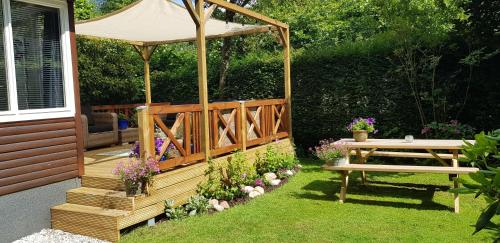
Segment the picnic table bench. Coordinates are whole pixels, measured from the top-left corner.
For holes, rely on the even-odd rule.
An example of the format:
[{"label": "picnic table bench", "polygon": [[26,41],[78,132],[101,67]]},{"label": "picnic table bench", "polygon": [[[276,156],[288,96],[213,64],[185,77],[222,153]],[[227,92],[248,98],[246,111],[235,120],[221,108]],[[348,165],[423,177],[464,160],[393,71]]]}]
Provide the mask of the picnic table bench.
[{"label": "picnic table bench", "polygon": [[[370,139],[365,142],[356,142],[352,139],[342,139],[338,142],[345,143],[349,151],[349,155],[356,155],[358,164],[352,164],[333,166],[324,165],[322,169],[337,171],[341,174],[341,181],[340,202],[343,203],[346,198],[348,182],[348,176],[351,171],[362,171],[362,183],[366,183],[366,172],[387,172],[428,173],[439,173],[443,174],[456,175],[453,179],[455,188],[459,188],[458,175],[477,172],[478,168],[468,167],[459,167],[458,158],[461,156],[459,152],[463,144],[463,140],[431,140],[423,139],[415,140],[411,143],[401,139]],[[371,156],[403,157],[406,158],[432,158],[437,160],[444,166],[424,166],[392,165],[366,164],[367,159]],[[378,149],[405,150],[424,150],[427,152],[409,152],[377,151]],[[459,197],[456,192],[454,195],[454,209],[457,214],[459,211]],[[451,153],[436,153],[435,150],[447,150]],[[444,160],[451,160],[450,164]],[[369,151],[361,149],[371,149]],[[473,140],[468,142],[474,143]]]}]

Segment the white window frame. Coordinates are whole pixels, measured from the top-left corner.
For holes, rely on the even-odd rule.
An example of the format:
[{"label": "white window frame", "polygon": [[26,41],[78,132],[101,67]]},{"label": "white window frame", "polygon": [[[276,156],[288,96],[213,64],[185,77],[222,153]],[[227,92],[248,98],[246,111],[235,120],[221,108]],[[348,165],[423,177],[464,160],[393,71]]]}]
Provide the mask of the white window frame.
[{"label": "white window frame", "polygon": [[0,123],[5,122],[45,119],[71,117],[75,117],[75,101],[73,77],[72,57],[69,24],[68,5],[66,1],[62,0],[18,0],[16,1],[50,7],[59,9],[60,25],[61,57],[63,69],[64,107],[39,109],[23,110],[18,110],[16,79],[13,38],[10,5],[10,0],[3,0],[2,4],[4,15],[4,19],[0,21],[4,21],[4,50],[6,67],[0,67],[6,69],[6,74],[8,90],[8,97],[9,111],[0,111]]}]

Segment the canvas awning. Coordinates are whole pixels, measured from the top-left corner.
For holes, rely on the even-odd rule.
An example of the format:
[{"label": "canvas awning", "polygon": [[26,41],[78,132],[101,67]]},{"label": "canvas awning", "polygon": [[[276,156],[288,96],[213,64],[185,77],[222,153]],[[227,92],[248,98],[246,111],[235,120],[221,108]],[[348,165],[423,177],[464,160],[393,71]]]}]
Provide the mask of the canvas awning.
[{"label": "canvas awning", "polygon": [[[122,9],[100,17],[76,23],[75,28],[75,34],[91,38],[104,38],[124,41],[137,46],[147,46],[196,40],[196,27],[189,13],[185,7],[177,4],[168,0],[140,0]],[[206,39],[238,35],[242,35],[263,32],[268,32],[273,27],[265,25],[246,25],[218,20],[213,18],[208,18],[205,25]]]},{"label": "canvas awning", "polygon": [[[140,0],[119,10],[100,17],[84,21],[77,22],[75,25],[75,34],[89,38],[120,40],[132,44],[139,53],[144,61],[144,75],[146,103],[151,103],[151,95],[150,72],[149,61],[157,45],[190,41],[196,41],[196,26],[189,12],[185,7],[173,2],[170,0]],[[207,39],[267,32],[277,29],[272,25],[246,25],[218,20],[210,17],[215,9],[216,5],[212,5],[206,13],[206,22],[204,23],[205,35]]]}]

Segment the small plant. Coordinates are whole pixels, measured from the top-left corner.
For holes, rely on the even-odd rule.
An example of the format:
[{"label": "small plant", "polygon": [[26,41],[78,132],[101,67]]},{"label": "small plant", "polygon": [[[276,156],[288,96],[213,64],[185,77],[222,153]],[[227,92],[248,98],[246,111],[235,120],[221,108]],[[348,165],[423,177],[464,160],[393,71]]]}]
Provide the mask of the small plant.
[{"label": "small plant", "polygon": [[309,149],[313,154],[321,160],[326,161],[331,161],[348,156],[348,149],[345,143],[337,142],[332,139],[327,139],[319,141],[319,146],[317,146]]},{"label": "small plant", "polygon": [[135,195],[138,189],[141,184],[143,185],[143,192],[148,193],[147,188],[152,182],[152,177],[160,172],[158,161],[151,158],[145,161],[133,158],[126,162],[121,162],[113,169],[112,173],[120,177],[120,179],[124,182],[126,187],[127,195]]},{"label": "small plant", "polygon": [[210,208],[209,200],[203,196],[201,195],[196,195],[194,196],[193,196],[188,199],[188,203],[186,204],[185,209],[187,212],[189,216],[199,215],[207,213],[209,208]]},{"label": "small plant", "polygon": [[293,154],[280,153],[276,150],[274,146],[267,146],[265,154],[261,155],[262,154],[257,154],[257,158],[255,162],[256,169],[259,175],[263,175],[269,172],[276,172],[281,169],[293,169],[298,163],[298,161]]},{"label": "small plant", "polygon": [[347,130],[352,132],[353,131],[367,131],[368,133],[372,133],[372,132],[376,133],[379,131],[375,130],[374,123],[375,125],[375,119],[373,118],[363,118],[359,117],[359,118],[352,119],[354,120],[347,126]]},{"label": "small plant", "polygon": [[171,199],[169,199],[164,202],[165,207],[164,211],[167,218],[167,219],[172,220],[180,220],[188,216],[184,208],[180,206],[175,208],[174,209],[175,201]]},{"label": "small plant", "polygon": [[241,186],[252,184],[256,176],[255,166],[247,160],[245,155],[241,152],[237,152],[224,163],[216,163],[212,161],[209,161],[209,165],[205,174],[209,179],[198,187],[198,192],[207,198],[214,198],[228,200],[244,196],[244,193],[240,190]]},{"label": "small plant", "polygon": [[474,144],[465,141],[466,144],[463,148],[463,154],[467,157],[461,160],[481,169],[478,172],[469,174],[469,176],[472,180],[467,180],[462,177],[458,180],[464,185],[464,188],[459,188],[450,190],[451,192],[462,193],[475,193],[475,198],[482,195],[489,204],[483,211],[476,222],[474,234],[491,225],[493,229],[500,233],[500,226],[494,224],[491,220],[494,216],[500,214],[500,147],[500,129],[487,134],[483,132],[476,135]]},{"label": "small plant", "polygon": [[128,120],[127,116],[126,115],[122,113],[118,113],[117,116],[118,120]]},{"label": "small plant", "polygon": [[421,134],[426,136],[427,138],[442,139],[464,139],[462,138],[468,139],[474,137],[475,131],[472,126],[466,124],[462,124],[456,120],[453,120],[448,123],[443,123],[433,122],[427,125],[421,130]]},{"label": "small plant", "polygon": [[[167,148],[164,154],[161,156],[160,161],[164,161],[169,159],[173,157],[176,149],[173,143],[171,143]],[[133,157],[138,158],[140,157],[140,145],[139,141],[136,141],[132,147],[129,154],[129,157]],[[163,145],[164,141],[162,138],[155,137],[155,154],[158,155],[161,153],[161,149]]]}]

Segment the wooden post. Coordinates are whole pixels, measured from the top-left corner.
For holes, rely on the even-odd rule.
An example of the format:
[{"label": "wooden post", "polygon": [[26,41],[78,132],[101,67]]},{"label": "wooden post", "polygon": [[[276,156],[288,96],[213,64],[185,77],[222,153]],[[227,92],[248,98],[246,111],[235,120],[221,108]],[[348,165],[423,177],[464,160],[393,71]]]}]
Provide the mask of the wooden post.
[{"label": "wooden post", "polygon": [[152,156],[155,157],[154,130],[154,125],[153,120],[150,115],[148,106],[142,106],[137,108],[138,124],[139,133],[140,153],[140,158],[145,159]]},{"label": "wooden post", "polygon": [[205,0],[196,0],[195,12],[199,21],[196,25],[197,46],[198,68],[198,76],[199,98],[199,102],[202,108],[201,115],[201,149],[205,154],[205,161],[208,161],[210,154],[209,121],[208,112],[209,114],[208,105],[208,96],[207,73],[206,50],[205,23],[204,4]]},{"label": "wooden post", "polygon": [[134,45],[134,47],[144,61],[144,80],[145,88],[146,104],[151,104],[152,101],[151,96],[151,92],[150,71],[150,61],[151,57],[157,46],[156,45],[152,46],[138,46]]},{"label": "wooden post", "polygon": [[246,151],[247,145],[247,135],[248,131],[247,130],[247,121],[246,112],[245,101],[240,101],[240,116],[241,114],[240,122],[241,120],[240,128],[241,130],[240,131],[242,151]]},{"label": "wooden post", "polygon": [[146,104],[151,104],[152,100],[151,96],[151,92],[150,73],[150,65],[149,60],[144,60],[144,76],[145,88]]},{"label": "wooden post", "polygon": [[[455,213],[459,213],[459,194],[455,192],[454,195],[454,209]],[[453,167],[459,168],[458,159],[458,150],[453,150],[453,157],[452,161]],[[459,180],[459,176],[457,173],[456,176],[453,178],[454,186],[455,189],[459,187],[459,183],[458,178]]]},{"label": "wooden post", "polygon": [[291,96],[292,96],[291,89],[292,84],[291,83],[291,69],[290,50],[290,46],[289,27],[281,29],[283,30],[284,55],[284,72],[285,90],[286,112],[286,123],[288,131],[289,137],[293,142],[292,127],[292,103]]},{"label": "wooden post", "polygon": [[340,171],[341,175],[341,183],[340,198],[339,202],[342,203],[344,203],[346,198],[348,183],[348,178],[349,172],[347,171]]}]

